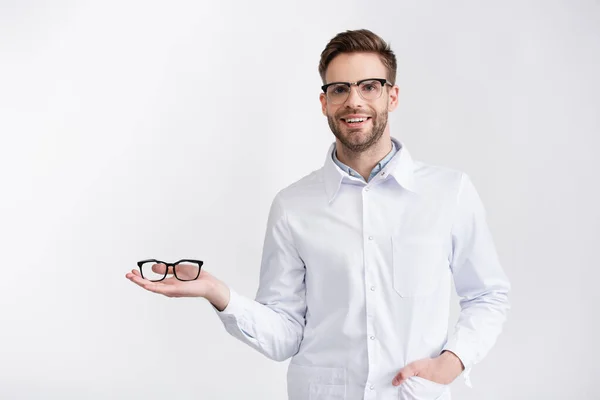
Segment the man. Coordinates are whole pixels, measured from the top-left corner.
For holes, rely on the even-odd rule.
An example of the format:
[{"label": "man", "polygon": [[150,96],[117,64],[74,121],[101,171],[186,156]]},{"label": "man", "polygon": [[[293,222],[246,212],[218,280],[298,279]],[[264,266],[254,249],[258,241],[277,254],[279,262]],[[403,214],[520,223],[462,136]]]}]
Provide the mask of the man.
[{"label": "man", "polygon": [[[210,301],[230,334],[274,360],[282,361],[292,357],[287,374],[289,399],[450,399],[449,384],[462,373],[467,381],[470,368],[487,354],[501,331],[509,305],[507,298],[510,286],[498,260],[479,196],[467,174],[414,161],[403,144],[390,136],[387,114],[397,108],[399,88],[395,84],[396,56],[382,39],[366,29],[341,33],[334,37],[322,52],[319,70],[324,84],[320,98],[322,110],[336,139],[327,152],[324,166],[277,193],[271,205],[263,251],[259,286],[255,300],[244,297],[204,270],[193,282],[181,282],[174,278],[154,283],[144,280],[135,269],[126,277],[148,290],[170,296],[201,296]],[[453,278],[462,310],[455,328],[448,336],[450,282]]]}]

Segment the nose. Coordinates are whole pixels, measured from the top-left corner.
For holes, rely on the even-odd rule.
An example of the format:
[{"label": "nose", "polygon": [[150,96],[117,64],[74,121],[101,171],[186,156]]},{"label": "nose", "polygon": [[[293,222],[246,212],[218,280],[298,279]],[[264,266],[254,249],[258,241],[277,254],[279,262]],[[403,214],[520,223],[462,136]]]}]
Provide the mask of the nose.
[{"label": "nose", "polygon": [[348,108],[357,108],[362,107],[363,100],[358,91],[359,90],[358,86],[354,85],[353,84],[350,88],[350,93],[349,91],[348,97],[344,103],[344,105]]}]

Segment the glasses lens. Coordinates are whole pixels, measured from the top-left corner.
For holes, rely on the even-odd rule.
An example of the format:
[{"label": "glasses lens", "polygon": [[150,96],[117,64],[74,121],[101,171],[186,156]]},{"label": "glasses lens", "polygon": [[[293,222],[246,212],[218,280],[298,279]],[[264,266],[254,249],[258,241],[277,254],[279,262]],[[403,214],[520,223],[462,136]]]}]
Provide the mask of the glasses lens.
[{"label": "glasses lens", "polygon": [[363,82],[359,85],[359,89],[361,94],[364,99],[371,100],[379,98],[381,94],[382,90],[382,86],[380,82],[375,80],[370,80],[372,81],[367,81]]},{"label": "glasses lens", "polygon": [[[143,278],[153,281],[157,281],[162,280],[165,276],[165,271],[167,268],[164,263],[148,262],[141,265],[141,270]],[[166,272],[170,272],[170,274],[167,274],[166,278],[172,277],[172,269]]]},{"label": "glasses lens", "polygon": [[184,281],[195,280],[199,276],[200,268],[199,263],[186,261],[180,263],[175,266],[175,273],[178,279]]},{"label": "glasses lens", "polygon": [[335,104],[343,103],[347,99],[350,89],[347,85],[341,84],[335,84],[327,87],[327,96],[330,101]]}]

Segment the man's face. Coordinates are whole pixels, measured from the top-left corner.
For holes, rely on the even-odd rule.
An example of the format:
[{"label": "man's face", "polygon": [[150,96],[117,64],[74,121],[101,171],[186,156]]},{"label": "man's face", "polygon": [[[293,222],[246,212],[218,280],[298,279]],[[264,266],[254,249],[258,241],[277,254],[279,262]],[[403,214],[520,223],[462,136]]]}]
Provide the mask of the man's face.
[{"label": "man's face", "polygon": [[[380,98],[373,100],[364,100],[358,92],[358,87],[353,86],[348,97],[343,104],[330,104],[324,92],[320,96],[323,114],[328,118],[329,126],[339,142],[351,152],[364,152],[380,139],[387,127],[388,113],[396,108],[398,96],[398,87],[385,85]],[[381,61],[378,55],[370,53],[352,53],[348,54],[340,54],[333,59],[326,70],[326,83],[337,82],[356,82],[363,79],[374,78],[387,78],[387,70]],[[347,123],[347,118],[368,117],[366,121],[359,123]]]}]

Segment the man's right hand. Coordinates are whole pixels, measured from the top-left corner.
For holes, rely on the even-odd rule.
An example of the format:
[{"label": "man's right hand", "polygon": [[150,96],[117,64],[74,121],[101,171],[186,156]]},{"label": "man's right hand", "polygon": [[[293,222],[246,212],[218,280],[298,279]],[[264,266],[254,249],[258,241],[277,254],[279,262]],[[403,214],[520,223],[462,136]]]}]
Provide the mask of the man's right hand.
[{"label": "man's right hand", "polygon": [[[190,281],[181,281],[172,276],[161,281],[155,282],[142,278],[138,269],[134,269],[126,274],[126,278],[143,288],[154,293],[162,294],[168,297],[201,297],[205,298],[217,308],[220,312],[226,307],[229,302],[230,291],[227,285],[203,269],[197,279]],[[179,265],[177,268],[178,274],[185,273],[185,265]],[[165,271],[155,271],[162,273]]]}]

